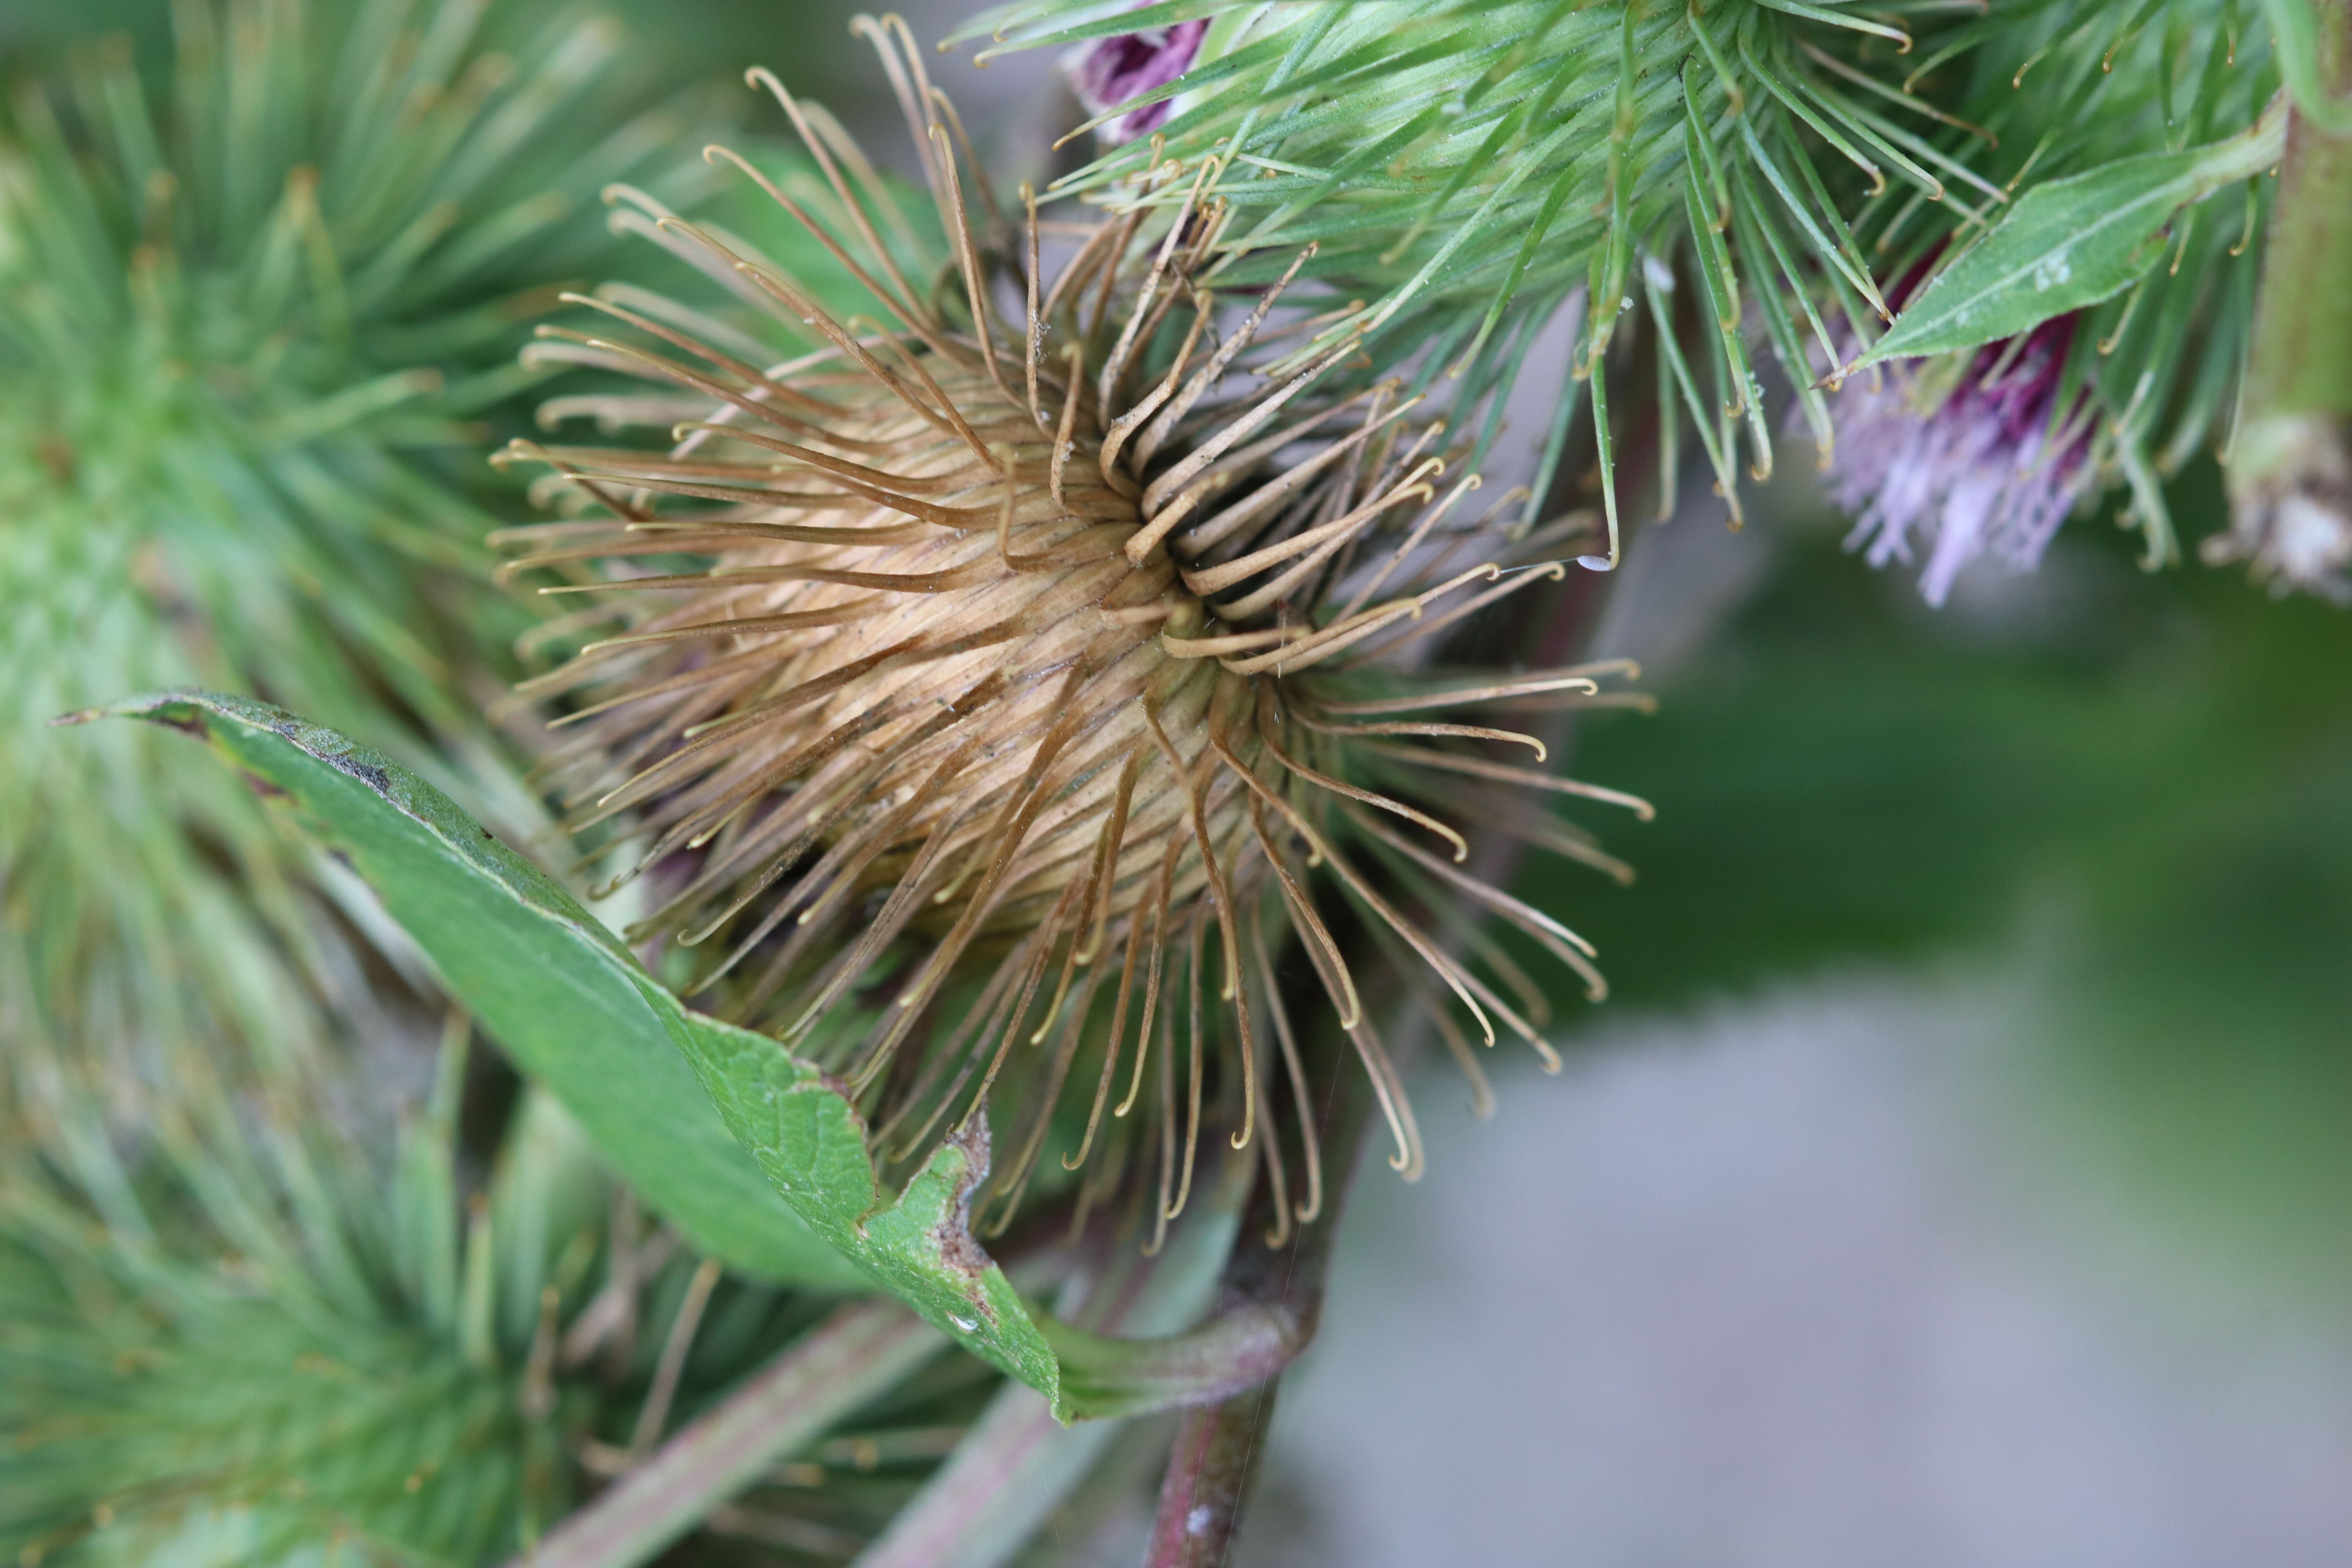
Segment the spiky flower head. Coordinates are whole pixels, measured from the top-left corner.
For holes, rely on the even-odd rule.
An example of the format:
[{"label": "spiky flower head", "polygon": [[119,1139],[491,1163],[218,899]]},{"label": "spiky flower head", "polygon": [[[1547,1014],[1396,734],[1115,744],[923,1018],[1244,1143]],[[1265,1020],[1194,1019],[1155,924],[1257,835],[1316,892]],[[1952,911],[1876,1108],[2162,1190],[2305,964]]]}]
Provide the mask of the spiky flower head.
[{"label": "spiky flower head", "polygon": [[473,727],[457,687],[475,648],[474,617],[500,618],[492,596],[465,592],[482,519],[447,451],[522,381],[508,361],[535,285],[601,248],[592,181],[640,161],[667,139],[658,121],[611,120],[620,40],[609,25],[543,16],[524,0],[488,5],[383,0],[321,10],[285,0],[203,0],[173,8],[178,45],[169,91],[151,94],[118,38],[55,88],[23,88],[0,130],[0,1032],[126,1047],[217,1031],[285,1044],[315,1030],[304,996],[338,985],[337,924],[303,889],[309,859],[270,826],[243,784],[184,764],[133,726],[50,732],[56,716],[144,689],[192,685],[258,691],[382,742],[502,816],[515,810],[436,768],[424,742]]},{"label": "spiky flower head", "polygon": [[[1488,754],[1499,745],[1543,760],[1536,737],[1436,719],[1447,706],[1603,701],[1592,670],[1447,678],[1410,668],[1434,632],[1559,573],[1583,516],[1511,540],[1458,511],[1477,479],[1444,479],[1444,434],[1421,400],[1360,374],[1359,343],[1313,344],[1322,317],[1282,279],[1228,305],[1195,280],[1233,209],[1204,198],[1205,170],[1165,170],[1195,194],[1152,229],[1140,216],[1055,236],[1076,248],[1050,280],[1040,263],[1045,226],[996,218],[904,34],[873,27],[923,146],[947,255],[923,253],[889,189],[763,71],[813,160],[798,193],[720,150],[807,227],[872,303],[872,316],[839,315],[771,258],[624,192],[640,224],[735,292],[730,320],[641,295],[595,300],[611,334],[551,328],[541,351],[660,385],[560,408],[614,424],[677,421],[668,449],[518,446],[512,457],[548,464],[583,517],[509,532],[518,568],[566,572],[622,626],[529,689],[570,696],[577,827],[627,813],[643,840],[628,872],[655,887],[638,939],[709,951],[691,980],[721,1011],[768,1028],[848,1083],[887,1163],[905,1168],[950,1129],[1013,1138],[975,1214],[1008,1223],[1068,1100],[1060,1174],[1093,1160],[1080,1208],[1148,1166],[1162,1222],[1183,1208],[1204,1129],[1260,1144],[1276,1184],[1303,1182],[1302,1216],[1318,1206],[1312,1108],[1271,954],[1292,935],[1371,1073],[1408,1173],[1421,1162],[1410,1106],[1315,884],[1334,884],[1377,943],[1435,977],[1491,1043],[1498,1023],[1541,1049],[1542,997],[1499,949],[1485,965],[1454,958],[1410,906],[1459,894],[1502,914],[1601,989],[1589,948],[1564,926],[1465,873],[1462,833],[1404,797],[1441,783],[1455,813],[1615,866],[1521,797],[1537,789],[1642,804]],[[1296,1158],[1279,1148],[1270,1094],[1295,1104]]]}]

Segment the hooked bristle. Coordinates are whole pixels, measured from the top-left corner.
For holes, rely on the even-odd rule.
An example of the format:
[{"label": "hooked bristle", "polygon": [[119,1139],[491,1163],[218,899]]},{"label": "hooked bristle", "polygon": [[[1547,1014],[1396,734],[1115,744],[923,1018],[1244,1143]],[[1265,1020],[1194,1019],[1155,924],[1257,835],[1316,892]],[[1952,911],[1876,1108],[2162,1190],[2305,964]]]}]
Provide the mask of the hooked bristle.
[{"label": "hooked bristle", "polygon": [[[920,1161],[946,1132],[992,1116],[1013,1150],[989,1175],[985,1230],[1002,1230],[1029,1188],[1066,1093],[1089,1103],[1083,1137],[1050,1166],[1077,1172],[1079,1217],[1124,1181],[1156,1186],[1154,1236],[1188,1204],[1204,1128],[1262,1148],[1287,1230],[1322,1206],[1313,1100],[1263,924],[1286,921],[1370,1074],[1408,1178],[1422,1165],[1411,1106],[1308,878],[1324,871],[1363,922],[1412,952],[1491,1046],[1497,1020],[1544,1055],[1540,991],[1451,906],[1457,895],[1514,924],[1600,991],[1590,946],[1561,924],[1461,870],[1463,834],[1400,794],[1428,793],[1430,773],[1474,819],[1613,868],[1567,826],[1507,799],[1526,784],[1649,809],[1633,798],[1489,760],[1484,747],[1547,754],[1533,735],[1401,715],[1473,705],[1624,701],[1597,685],[1615,666],[1430,681],[1401,661],[1468,613],[1563,572],[1552,552],[1589,527],[1580,516],[1513,542],[1454,513],[1477,479],[1444,484],[1444,429],[1396,387],[1333,374],[1362,352],[1354,337],[1250,391],[1237,388],[1323,317],[1286,299],[1312,247],[1239,311],[1222,311],[1203,261],[1228,215],[1196,170],[1156,242],[1133,214],[1091,228],[1048,285],[1034,196],[1010,246],[982,249],[958,162],[970,157],[908,47],[876,31],[923,149],[950,254],[925,288],[872,221],[898,210],[862,157],[763,72],[823,177],[796,195],[722,149],[880,304],[887,322],[838,318],[793,276],[737,241],[626,192],[626,220],[733,290],[750,327],[632,289],[572,299],[611,319],[612,334],[546,329],[537,358],[590,365],[673,389],[560,400],[551,416],[675,427],[666,450],[516,443],[508,456],[547,465],[584,516],[501,534],[510,572],[554,571],[549,593],[603,593],[621,626],[525,689],[571,703],[552,767],[573,782],[572,827],[624,823],[658,902],[631,936],[706,952],[694,989],[724,1015],[768,1030],[846,1082],[886,1164]],[[760,319],[826,345],[788,359],[760,342]],[[1466,963],[1404,906],[1468,930]],[[1280,1089],[1302,1167],[1293,1180],[1274,1129]],[[999,324],[998,276],[1018,289],[1025,331]],[[1342,849],[1368,851],[1381,886]]]}]

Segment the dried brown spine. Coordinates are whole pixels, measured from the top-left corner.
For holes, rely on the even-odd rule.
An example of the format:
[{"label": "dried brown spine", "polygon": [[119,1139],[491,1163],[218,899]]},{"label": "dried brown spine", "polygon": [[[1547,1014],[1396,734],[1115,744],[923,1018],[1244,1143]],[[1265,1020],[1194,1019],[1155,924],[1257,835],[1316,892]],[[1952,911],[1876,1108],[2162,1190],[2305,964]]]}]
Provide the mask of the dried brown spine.
[{"label": "dried brown spine", "polygon": [[[1254,397],[1227,390],[1248,353],[1306,323],[1268,327],[1305,256],[1216,343],[1217,305],[1193,277],[1225,210],[1188,202],[1153,246],[1126,219],[1095,227],[1046,290],[1034,201],[1013,264],[1028,321],[1019,348],[1004,345],[939,99],[905,37],[873,29],[916,123],[955,261],[943,288],[918,290],[875,225],[907,226],[861,158],[762,71],[817,163],[835,224],[723,149],[821,241],[897,324],[837,320],[780,268],[625,191],[624,216],[789,329],[814,327],[830,346],[766,369],[758,341],[721,321],[632,289],[575,299],[629,328],[628,337],[548,329],[539,354],[667,383],[717,414],[678,423],[667,452],[516,445],[612,520],[510,530],[511,571],[548,568],[573,579],[543,592],[604,591],[630,625],[526,689],[577,700],[556,766],[588,772],[572,826],[624,818],[646,844],[632,871],[690,866],[634,934],[688,945],[726,939],[697,984],[841,1075],[870,1115],[885,1159],[908,1162],[1020,1080],[1012,1157],[991,1178],[999,1227],[1021,1201],[1082,1052],[1097,1054],[1086,1133],[1061,1167],[1145,1155],[1136,1138],[1098,1139],[1102,1120],[1158,1101],[1158,1228],[1186,1205],[1202,1125],[1228,1126],[1235,1150],[1258,1138],[1265,1096],[1286,1089],[1305,1163],[1297,1220],[1321,1205],[1307,1083],[1259,926],[1269,907],[1287,920],[1373,1079],[1408,1177],[1421,1165],[1410,1106],[1307,879],[1327,867],[1363,914],[1427,963],[1493,1044],[1497,1017],[1540,1050],[1541,995],[1491,942],[1478,951],[1521,1005],[1508,1004],[1338,851],[1341,830],[1410,879],[1462,891],[1521,927],[1599,987],[1581,939],[1391,830],[1429,834],[1462,859],[1465,840],[1429,812],[1339,774],[1363,735],[1523,742],[1492,727],[1357,717],[1487,700],[1595,697],[1594,670],[1349,701],[1345,675],[1454,619],[1422,612],[1444,595],[1466,610],[1559,574],[1485,564],[1431,580],[1448,552],[1489,537],[1441,524],[1477,480],[1439,490],[1442,433],[1387,384],[1350,387],[1331,373],[1360,353],[1352,340]],[[1475,755],[1382,743],[1387,758],[1516,784],[1522,773]],[[616,426],[687,410],[637,395],[551,405]],[[666,563],[709,556],[709,570],[588,572],[589,562]],[[1145,353],[1171,317],[1185,323],[1173,357],[1145,369]],[[1206,1056],[1231,1047],[1209,1103]],[[1374,598],[1400,574],[1420,590]]]}]

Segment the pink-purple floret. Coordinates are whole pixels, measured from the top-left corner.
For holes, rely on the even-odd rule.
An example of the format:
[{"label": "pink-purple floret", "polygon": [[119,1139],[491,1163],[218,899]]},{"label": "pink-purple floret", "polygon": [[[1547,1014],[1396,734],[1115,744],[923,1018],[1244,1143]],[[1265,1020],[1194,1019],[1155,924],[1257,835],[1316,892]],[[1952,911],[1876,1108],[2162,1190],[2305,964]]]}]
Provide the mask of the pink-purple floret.
[{"label": "pink-purple floret", "polygon": [[[1192,20],[1108,37],[1078,47],[1062,61],[1071,86],[1089,115],[1100,115],[1137,97],[1164,86],[1182,76],[1194,61],[1208,26],[1206,20]],[[1174,101],[1170,99],[1142,107],[1099,128],[1102,140],[1118,144],[1155,132],[1169,120]]]},{"label": "pink-purple floret", "polygon": [[1837,403],[1838,437],[1830,477],[1832,499],[1857,520],[1846,547],[1864,549],[1873,566],[1912,560],[1915,537],[1928,550],[1919,585],[1930,605],[1943,605],[1960,570],[1986,553],[2018,571],[2032,571],[2063,521],[2093,487],[2092,427],[2080,393],[2061,419],[2052,419],[2077,319],[2070,314],[2044,323],[2023,339],[1997,342],[1979,349],[1956,389],[1932,412],[1922,413],[1891,375],[1874,387],[1861,378],[1850,383]]}]

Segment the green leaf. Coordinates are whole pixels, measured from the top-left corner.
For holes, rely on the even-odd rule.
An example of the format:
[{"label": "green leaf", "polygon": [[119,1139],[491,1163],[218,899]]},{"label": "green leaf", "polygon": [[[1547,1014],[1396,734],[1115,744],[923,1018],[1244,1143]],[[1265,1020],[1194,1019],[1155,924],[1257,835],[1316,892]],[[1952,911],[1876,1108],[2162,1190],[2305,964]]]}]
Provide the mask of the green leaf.
[{"label": "green leaf", "polygon": [[1011,1283],[969,1236],[963,1209],[987,1159],[985,1134],[947,1143],[895,1202],[879,1194],[856,1114],[819,1072],[769,1038],[690,1012],[574,899],[420,778],[345,737],[250,700],[196,691],[133,700],[109,710],[199,732],[350,863],[436,964],[452,990],[522,1067],[562,1100],[614,1167],[699,1247],[748,1273],[811,1284],[854,1288],[873,1279],[981,1357],[1060,1401],[1058,1364]]},{"label": "green leaf", "polygon": [[256,779],[258,792],[299,812],[306,830],[349,864],[436,963],[447,985],[526,1071],[547,1085],[581,1122],[610,1163],[704,1250],[761,1278],[842,1287],[863,1285],[861,1274],[779,1201],[714,1114],[693,1073],[674,1051],[656,996],[667,998],[622,942],[555,883],[418,776],[341,735],[249,699],[192,691],[131,700],[106,711],[171,725],[206,737],[221,754]]},{"label": "green leaf", "polygon": [[1871,349],[1845,369],[1847,373],[1889,359],[1942,353],[2017,335],[2061,314],[2096,304],[2127,288],[2161,257],[2158,234],[2180,207],[2201,200],[2225,184],[2257,175],[2278,160],[2284,149],[2285,116],[2275,105],[2253,127],[2233,138],[2182,152],[2127,158],[2029,190],[1989,235],[1937,275]]},{"label": "green leaf", "polygon": [[1288,1316],[1245,1306],[1182,1332],[1125,1339],[1039,1320],[969,1231],[969,1196],[988,1171],[989,1134],[983,1120],[948,1140],[895,1200],[881,1193],[858,1114],[822,1071],[768,1037],[695,1013],[644,970],[628,949],[564,890],[422,779],[340,734],[247,698],[181,690],[74,717],[132,716],[200,734],[351,866],[438,967],[444,981],[520,1064],[567,1106],[614,1169],[706,1251],[749,1273],[812,1285],[848,1287],[874,1280],[979,1357],[1045,1394],[1058,1420],[1125,1415],[1221,1397],[1268,1377],[1304,1342],[1305,1331]]}]

